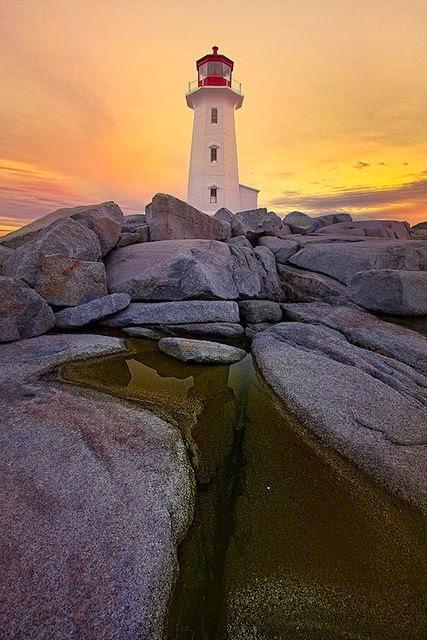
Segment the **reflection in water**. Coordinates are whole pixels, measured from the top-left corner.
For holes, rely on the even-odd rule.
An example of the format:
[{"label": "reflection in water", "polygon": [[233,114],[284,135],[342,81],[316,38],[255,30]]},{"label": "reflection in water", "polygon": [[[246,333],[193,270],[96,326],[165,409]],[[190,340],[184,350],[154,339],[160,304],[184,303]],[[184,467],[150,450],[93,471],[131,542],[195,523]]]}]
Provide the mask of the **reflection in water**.
[{"label": "reflection in water", "polygon": [[421,640],[427,636],[422,604],[425,600],[425,531],[422,519],[410,508],[386,494],[347,463],[321,447],[276,402],[255,375],[250,356],[230,367],[183,364],[159,352],[153,342],[129,341],[136,353],[68,365],[64,377],[136,400],[178,424],[186,440],[198,482],[194,520],[180,548],[180,574],[171,604],[168,633],[168,640],[350,640]]}]

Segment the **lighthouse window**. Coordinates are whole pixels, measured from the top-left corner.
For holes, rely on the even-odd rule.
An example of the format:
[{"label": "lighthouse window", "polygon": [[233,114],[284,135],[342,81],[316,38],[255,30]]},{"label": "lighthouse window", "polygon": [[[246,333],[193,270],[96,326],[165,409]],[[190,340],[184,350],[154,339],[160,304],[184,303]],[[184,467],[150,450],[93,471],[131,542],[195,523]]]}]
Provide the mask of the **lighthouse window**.
[{"label": "lighthouse window", "polygon": [[211,111],[211,123],[213,124],[217,124],[218,122],[218,109],[216,108],[212,108]]},{"label": "lighthouse window", "polygon": [[217,147],[211,147],[210,151],[211,159],[211,163],[217,162]]},{"label": "lighthouse window", "polygon": [[217,204],[217,188],[215,187],[211,187],[210,190],[210,204]]}]

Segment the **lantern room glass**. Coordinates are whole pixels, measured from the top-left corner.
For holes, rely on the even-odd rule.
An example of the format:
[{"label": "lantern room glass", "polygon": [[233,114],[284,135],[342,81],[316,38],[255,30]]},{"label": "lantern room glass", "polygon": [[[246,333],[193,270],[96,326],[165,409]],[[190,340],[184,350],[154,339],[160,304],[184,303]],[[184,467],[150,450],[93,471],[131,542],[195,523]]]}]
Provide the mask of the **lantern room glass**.
[{"label": "lantern room glass", "polygon": [[219,60],[211,60],[200,65],[198,72],[198,82],[199,86],[231,86],[231,80],[232,66],[223,61]]}]

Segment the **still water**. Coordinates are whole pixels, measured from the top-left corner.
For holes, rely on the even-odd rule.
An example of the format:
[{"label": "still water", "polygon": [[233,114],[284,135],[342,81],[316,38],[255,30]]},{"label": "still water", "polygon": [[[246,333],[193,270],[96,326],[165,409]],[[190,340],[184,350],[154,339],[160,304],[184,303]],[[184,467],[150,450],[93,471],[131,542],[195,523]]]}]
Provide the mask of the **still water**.
[{"label": "still water", "polygon": [[180,574],[170,606],[167,640],[425,640],[427,634],[425,613],[427,568],[425,562],[427,547],[425,522],[416,511],[389,495],[345,460],[324,448],[292,418],[257,377],[250,354],[242,362],[229,366],[183,364],[159,352],[155,343],[141,340],[128,340],[132,353],[68,365],[63,372],[65,379],[94,387],[141,403],[180,427],[198,480],[194,520],[179,549]]}]

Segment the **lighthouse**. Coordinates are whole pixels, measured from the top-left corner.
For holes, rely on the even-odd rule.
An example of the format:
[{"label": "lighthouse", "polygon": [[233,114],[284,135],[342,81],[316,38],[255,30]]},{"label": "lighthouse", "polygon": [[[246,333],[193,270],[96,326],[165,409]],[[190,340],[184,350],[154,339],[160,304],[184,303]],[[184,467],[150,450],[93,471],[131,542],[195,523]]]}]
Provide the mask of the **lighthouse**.
[{"label": "lighthouse", "polygon": [[233,79],[234,62],[224,55],[218,53],[218,46],[213,46],[212,53],[204,56],[196,61],[197,79],[189,84],[186,100],[189,107],[194,110],[194,120],[192,138],[187,199],[190,204],[201,211],[212,215],[223,206],[233,212],[257,208],[258,190],[239,183],[238,163],[234,112],[241,107],[244,99],[241,84]]}]

